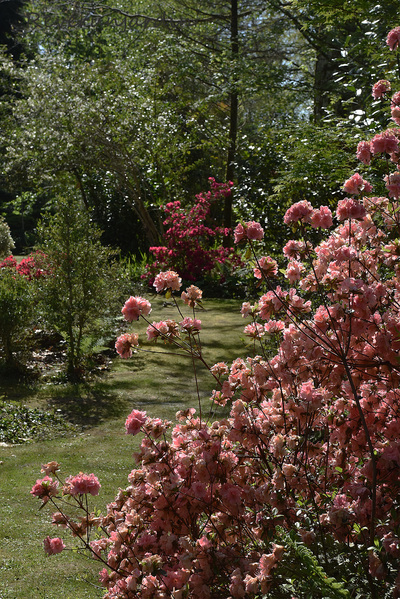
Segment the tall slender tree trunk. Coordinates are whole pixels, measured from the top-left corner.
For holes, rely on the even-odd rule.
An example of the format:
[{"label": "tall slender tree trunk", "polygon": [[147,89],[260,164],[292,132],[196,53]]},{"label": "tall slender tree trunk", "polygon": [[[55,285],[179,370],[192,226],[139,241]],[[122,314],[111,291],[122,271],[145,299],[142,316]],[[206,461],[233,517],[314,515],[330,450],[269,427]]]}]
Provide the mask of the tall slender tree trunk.
[{"label": "tall slender tree trunk", "polygon": [[[231,72],[230,111],[230,119],[226,174],[226,181],[234,181],[235,168],[234,166],[236,155],[238,124],[238,98],[237,75],[237,61],[239,53],[238,26],[238,0],[231,0],[231,33],[230,37],[231,47]],[[228,228],[232,228],[232,196],[231,194],[225,198],[224,209],[224,226]],[[228,246],[231,245],[231,238],[226,236],[224,245]]]}]

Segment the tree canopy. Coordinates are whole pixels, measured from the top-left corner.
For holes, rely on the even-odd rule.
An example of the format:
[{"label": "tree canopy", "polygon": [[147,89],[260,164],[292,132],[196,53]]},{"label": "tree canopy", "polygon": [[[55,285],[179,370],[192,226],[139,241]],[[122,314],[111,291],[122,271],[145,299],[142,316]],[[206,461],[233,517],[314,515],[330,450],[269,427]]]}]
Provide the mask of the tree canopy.
[{"label": "tree canopy", "polygon": [[[393,13],[391,0],[383,7],[367,0],[339,5],[332,0],[320,2],[298,0],[288,3],[277,0],[224,0],[178,1],[135,0],[85,1],[69,3],[35,0],[29,3],[13,3],[25,20],[19,36],[30,57],[12,57],[5,47],[0,73],[11,83],[13,94],[4,95],[1,108],[5,116],[0,133],[3,169],[7,173],[8,189],[17,194],[33,190],[42,203],[51,200],[66,184],[78,187],[85,205],[119,247],[134,252],[158,243],[163,233],[159,205],[177,199],[187,201],[207,186],[208,177],[234,181],[236,193],[220,207],[219,222],[230,227],[246,202],[245,195],[253,189],[246,201],[272,223],[276,208],[274,199],[298,189],[297,157],[308,144],[304,134],[330,140],[340,119],[361,125],[364,118],[380,120],[380,114],[367,114],[365,103],[373,77],[386,74],[369,68]],[[125,227],[137,231],[137,243],[126,243]],[[326,143],[327,158],[338,149],[340,155],[345,145]],[[302,163],[303,184],[312,177]],[[317,184],[311,192],[318,195],[321,189]],[[309,185],[300,186],[306,196]]]}]

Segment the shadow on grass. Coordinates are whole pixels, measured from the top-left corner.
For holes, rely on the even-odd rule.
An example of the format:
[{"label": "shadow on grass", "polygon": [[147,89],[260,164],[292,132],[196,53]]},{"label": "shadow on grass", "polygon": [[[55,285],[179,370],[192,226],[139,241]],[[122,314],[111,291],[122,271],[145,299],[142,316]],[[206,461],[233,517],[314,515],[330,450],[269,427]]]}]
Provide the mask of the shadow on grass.
[{"label": "shadow on grass", "polygon": [[120,397],[108,389],[106,385],[99,383],[91,387],[79,385],[74,386],[72,385],[55,395],[53,395],[49,403],[53,409],[60,410],[70,422],[83,427],[87,427],[97,425],[106,420],[118,418],[126,414],[128,402],[126,398]]}]

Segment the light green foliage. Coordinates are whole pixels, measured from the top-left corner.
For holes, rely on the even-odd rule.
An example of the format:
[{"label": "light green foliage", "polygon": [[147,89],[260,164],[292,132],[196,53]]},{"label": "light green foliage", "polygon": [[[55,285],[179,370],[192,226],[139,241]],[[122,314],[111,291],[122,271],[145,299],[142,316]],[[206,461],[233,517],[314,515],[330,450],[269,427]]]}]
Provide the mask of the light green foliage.
[{"label": "light green foliage", "polygon": [[0,259],[4,258],[10,255],[15,246],[11,234],[10,229],[7,223],[3,217],[0,217]]},{"label": "light green foliage", "polygon": [[116,293],[112,283],[115,270],[110,262],[111,256],[110,251],[102,246],[100,240],[101,232],[93,225],[87,212],[73,196],[59,199],[56,213],[47,223],[43,222],[38,230],[41,242],[40,248],[48,255],[48,265],[51,275],[40,280],[40,294],[46,321],[66,337],[68,345],[67,352],[67,373],[70,378],[79,378],[84,361],[85,345],[90,337],[95,340],[99,330],[100,321],[107,313]]},{"label": "light green foliage", "polygon": [[33,284],[24,277],[16,273],[14,269],[6,268],[0,269],[0,331],[1,357],[8,367],[13,367],[17,365],[17,359],[14,352],[23,345],[23,337],[24,333],[31,325],[33,313]]}]

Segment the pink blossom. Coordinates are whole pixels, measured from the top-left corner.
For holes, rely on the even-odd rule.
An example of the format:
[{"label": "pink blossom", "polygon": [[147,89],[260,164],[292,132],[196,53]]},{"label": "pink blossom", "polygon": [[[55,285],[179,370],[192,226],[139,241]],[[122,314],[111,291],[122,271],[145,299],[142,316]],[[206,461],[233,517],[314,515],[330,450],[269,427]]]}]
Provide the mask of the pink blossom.
[{"label": "pink blossom", "polygon": [[147,419],[146,412],[137,410],[133,410],[126,420],[125,425],[126,430],[126,434],[130,434],[134,435],[138,434],[141,428],[145,423]]},{"label": "pink blossom", "polygon": [[174,337],[179,336],[179,332],[177,324],[174,320],[168,319],[169,320],[156,322],[154,320],[153,323],[147,327],[146,332],[148,340],[156,339],[161,336],[165,341],[167,341]]},{"label": "pink blossom", "polygon": [[123,334],[117,338],[115,345],[116,350],[118,354],[119,354],[121,358],[130,358],[132,355],[132,346],[138,346],[138,334]]},{"label": "pink blossom", "polygon": [[375,135],[371,141],[370,146],[372,155],[373,154],[385,153],[389,154],[393,153],[398,152],[399,147],[399,143],[397,137],[388,131],[384,132],[385,133]]},{"label": "pink blossom", "polygon": [[397,199],[400,197],[400,172],[396,171],[390,175],[385,176],[384,178],[386,186],[388,190],[389,197],[393,197]]},{"label": "pink blossom", "polygon": [[361,203],[354,199],[350,198],[346,198],[339,201],[338,204],[336,214],[337,217],[340,221],[352,218],[356,220],[361,220],[366,216],[366,211],[364,207]]},{"label": "pink blossom", "polygon": [[368,194],[372,191],[372,186],[368,182],[363,179],[359,173],[356,173],[345,182],[343,187],[346,192],[351,194],[358,195],[363,191]]},{"label": "pink blossom", "polygon": [[357,151],[356,155],[358,159],[362,162],[367,165],[369,165],[371,160],[371,151],[370,142],[364,141],[360,141],[357,147]]},{"label": "pink blossom", "polygon": [[311,248],[309,242],[305,243],[304,241],[300,240],[289,240],[283,248],[283,254],[288,258],[292,258],[299,259],[305,256]]},{"label": "pink blossom", "polygon": [[[394,106],[400,106],[400,92],[397,92],[392,96],[391,101],[391,105]],[[398,130],[394,130],[397,131],[398,134]],[[390,130],[389,131],[390,133]],[[393,134],[393,131],[392,132]]]},{"label": "pink blossom", "polygon": [[156,289],[157,293],[159,293],[164,290],[169,289],[172,291],[177,291],[180,289],[182,280],[179,276],[175,271],[170,270],[168,271],[159,273],[155,278],[153,285]]},{"label": "pink blossom", "polygon": [[260,240],[264,237],[264,232],[260,224],[261,223],[253,222],[255,221],[252,221],[245,223],[247,228],[247,238],[250,240]]},{"label": "pink blossom", "polygon": [[266,277],[272,277],[277,275],[278,269],[277,261],[268,256],[264,256],[258,259],[258,267],[254,268],[254,276],[259,279]]},{"label": "pink blossom", "polygon": [[64,493],[73,496],[86,494],[90,494],[94,496],[98,495],[101,486],[97,477],[93,473],[88,475],[81,472],[75,476],[71,476],[66,479],[64,489],[63,488]]},{"label": "pink blossom", "polygon": [[48,463],[41,466],[41,472],[45,473],[46,475],[55,474],[60,469],[60,465],[56,461],[52,461]]},{"label": "pink blossom", "polygon": [[332,218],[332,213],[328,206],[322,206],[313,212],[311,216],[311,224],[313,228],[318,228],[327,229],[331,227],[333,223]]},{"label": "pink blossom", "polygon": [[386,42],[387,44],[390,48],[390,50],[395,50],[399,46],[400,38],[400,27],[397,27],[393,29],[388,33]]},{"label": "pink blossom", "polygon": [[195,307],[195,305],[200,303],[202,298],[202,290],[200,290],[197,286],[191,285],[190,287],[186,289],[186,292],[182,292],[181,297],[185,304],[189,305],[191,307]]},{"label": "pink blossom", "polygon": [[273,335],[271,334],[276,334],[283,331],[285,327],[285,323],[283,321],[279,320],[269,320],[268,322],[264,324],[264,329],[266,334]]},{"label": "pink blossom", "polygon": [[245,318],[249,316],[250,315],[254,315],[256,310],[256,306],[255,305],[251,305],[250,302],[243,302],[242,304],[241,311],[242,317]]},{"label": "pink blossom", "polygon": [[103,586],[107,586],[110,580],[110,578],[108,570],[105,568],[103,568],[99,573],[99,579],[101,583]]},{"label": "pink blossom", "polygon": [[125,318],[128,322],[132,322],[134,320],[138,320],[140,315],[144,315],[147,316],[151,311],[151,304],[145,299],[141,297],[135,297],[131,296],[125,303],[121,311]]},{"label": "pink blossom", "polygon": [[372,86],[372,95],[374,99],[379,99],[383,97],[387,92],[391,90],[391,85],[389,81],[385,80],[380,80]]},{"label": "pink blossom", "polygon": [[304,267],[302,263],[296,260],[291,260],[288,265],[286,272],[286,276],[290,283],[292,283],[299,280],[301,276],[301,274],[304,269]]},{"label": "pink blossom", "polygon": [[53,481],[52,477],[46,476],[42,479],[37,479],[35,484],[30,492],[34,496],[41,498],[45,503],[52,497],[56,496],[59,484],[58,481]]},{"label": "pink blossom", "polygon": [[400,125],[400,106],[392,105],[391,108],[391,119],[398,125]]},{"label": "pink blossom", "polygon": [[380,579],[385,579],[386,569],[384,565],[375,552],[376,551],[369,551],[369,572],[373,578]]},{"label": "pink blossom", "polygon": [[168,333],[168,326],[166,321],[158,321],[160,322],[153,321],[153,323],[148,326],[146,330],[147,338],[149,341],[153,339],[157,339],[160,336],[166,336]]},{"label": "pink blossom", "polygon": [[271,570],[276,567],[277,563],[281,560],[284,552],[284,547],[279,545],[273,544],[273,552],[269,554],[263,554],[260,560],[259,565],[261,576],[267,578],[271,575]]},{"label": "pink blossom", "polygon": [[196,333],[200,331],[201,329],[201,320],[197,319],[193,319],[189,317],[185,317],[184,320],[179,323],[179,324],[183,330],[189,333]]},{"label": "pink blossom", "polygon": [[234,231],[234,240],[236,244],[243,240],[260,240],[264,237],[264,232],[260,224],[254,221],[247,221],[249,222],[239,223]]},{"label": "pink blossom", "polygon": [[262,325],[258,323],[251,323],[244,328],[244,334],[252,338],[257,339],[264,335],[265,331],[263,325]]},{"label": "pink blossom", "polygon": [[51,555],[60,553],[65,549],[65,545],[61,538],[50,538],[48,535],[44,540],[44,549],[47,555]]},{"label": "pink blossom", "polygon": [[226,363],[224,362],[220,362],[215,364],[210,368],[211,372],[217,376],[221,376],[227,374],[228,372],[228,367]]},{"label": "pink blossom", "polygon": [[289,208],[285,214],[284,218],[284,222],[288,225],[292,223],[296,223],[300,221],[307,223],[311,223],[311,217],[314,210],[310,202],[304,200],[294,204]]}]

